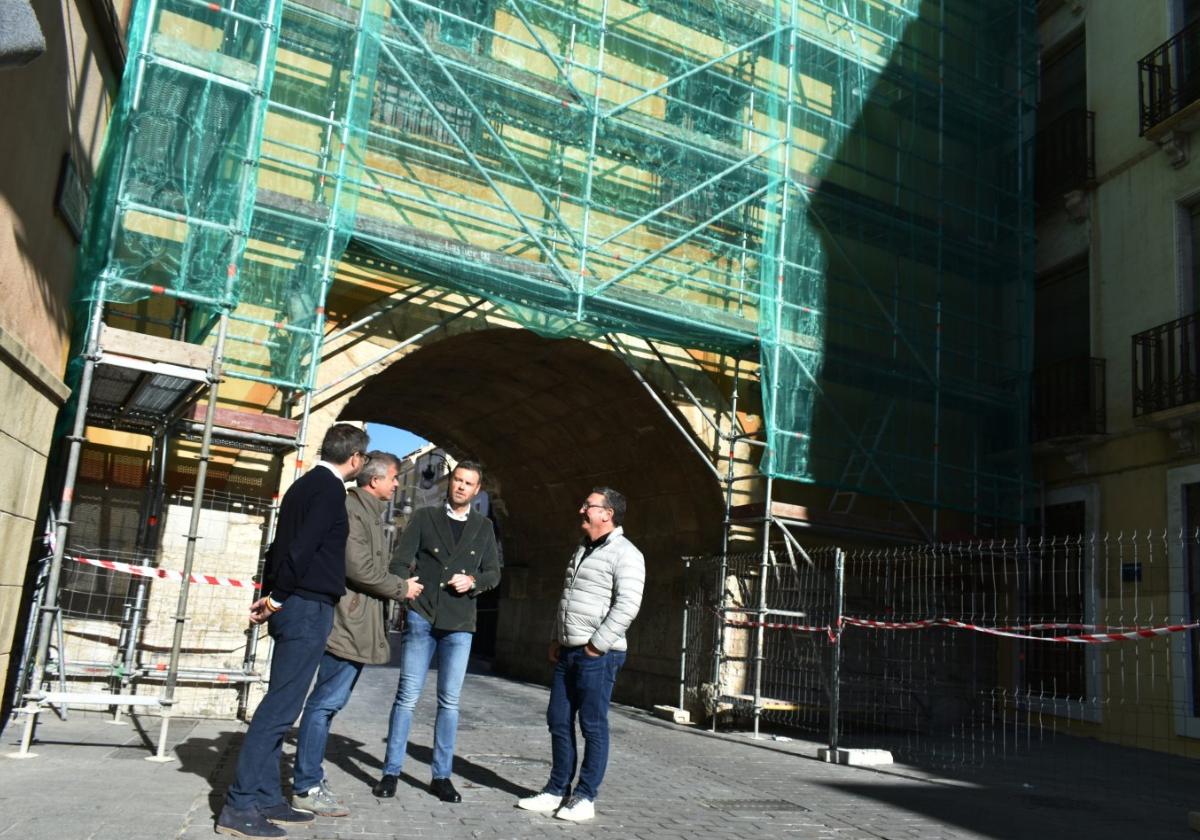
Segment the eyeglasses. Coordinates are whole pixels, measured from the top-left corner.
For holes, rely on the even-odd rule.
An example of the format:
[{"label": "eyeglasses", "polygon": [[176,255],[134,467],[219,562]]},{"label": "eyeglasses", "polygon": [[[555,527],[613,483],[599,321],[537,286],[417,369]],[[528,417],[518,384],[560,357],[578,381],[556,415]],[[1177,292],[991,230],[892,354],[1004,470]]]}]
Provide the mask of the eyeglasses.
[{"label": "eyeglasses", "polygon": [[586,502],[581,503],[581,510],[584,510],[592,508],[598,508],[602,509],[611,510],[610,506],[599,504],[594,504]]},{"label": "eyeglasses", "polygon": [[364,466],[371,461],[371,456],[365,452],[359,451],[354,454],[359,455],[362,459]]}]

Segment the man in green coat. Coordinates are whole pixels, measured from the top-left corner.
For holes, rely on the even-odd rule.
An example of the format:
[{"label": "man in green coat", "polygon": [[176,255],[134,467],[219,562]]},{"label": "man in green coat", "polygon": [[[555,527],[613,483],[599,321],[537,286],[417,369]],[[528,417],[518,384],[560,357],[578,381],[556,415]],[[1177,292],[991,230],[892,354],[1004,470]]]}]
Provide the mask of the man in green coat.
[{"label": "man in green coat", "polygon": [[472,508],[472,501],[481,489],[484,473],[479,463],[463,460],[452,470],[445,505],[416,509],[401,538],[393,570],[414,566],[417,574],[427,584],[421,596],[413,601],[404,633],[400,680],[391,714],[383,776],[371,789],[378,798],[394,797],[405,754],[413,712],[433,658],[438,657],[437,699],[430,792],[446,803],[462,801],[450,779],[459,713],[459,700],[476,624],[476,596],[499,585],[500,567],[492,521]]},{"label": "man in green coat", "polygon": [[357,486],[346,495],[349,534],[346,547],[346,593],[336,605],[333,624],[312,690],[308,697],[299,728],[293,782],[293,807],[322,816],[346,816],[350,812],[330,791],[325,782],[322,764],[332,720],[348,701],[364,664],[386,664],[391,654],[385,616],[389,600],[415,599],[424,589],[417,576],[406,579],[389,571],[384,524],[388,501],[397,488],[398,458],[386,452],[370,452],[368,463],[357,476]]}]

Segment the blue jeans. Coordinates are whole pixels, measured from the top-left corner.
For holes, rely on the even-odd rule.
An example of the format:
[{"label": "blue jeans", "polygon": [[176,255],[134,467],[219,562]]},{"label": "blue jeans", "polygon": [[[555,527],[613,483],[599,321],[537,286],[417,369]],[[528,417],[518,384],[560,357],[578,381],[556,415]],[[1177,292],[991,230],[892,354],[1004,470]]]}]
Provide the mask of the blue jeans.
[{"label": "blue jeans", "polygon": [[403,766],[413,713],[434,656],[438,658],[437,701],[432,764],[432,778],[437,779],[451,777],[459,713],[459,698],[468,663],[473,634],[469,632],[436,630],[426,619],[414,610],[409,610],[402,640],[401,674],[391,713],[383,774],[399,775]]},{"label": "blue jeans", "polygon": [[320,784],[324,778],[322,763],[333,718],[347,704],[364,664],[341,658],[326,651],[322,656],[315,684],[306,701],[298,732],[296,757],[293,775],[293,789],[299,792],[305,792]]},{"label": "blue jeans", "polygon": [[552,743],[552,770],[545,790],[558,795],[569,794],[578,761],[575,732],[576,718],[584,740],[584,755],[574,793],[589,800],[595,800],[606,769],[609,747],[608,709],[617,674],[627,658],[624,651],[610,651],[598,657],[589,657],[582,646],[561,649],[553,676],[547,712],[547,721]]},{"label": "blue jeans", "polygon": [[281,610],[269,617],[268,630],[275,643],[268,689],[252,718],[239,753],[235,779],[227,794],[227,804],[236,809],[267,808],[283,802],[280,774],[280,762],[283,739],[299,715],[332,626],[334,605],[292,595]]}]

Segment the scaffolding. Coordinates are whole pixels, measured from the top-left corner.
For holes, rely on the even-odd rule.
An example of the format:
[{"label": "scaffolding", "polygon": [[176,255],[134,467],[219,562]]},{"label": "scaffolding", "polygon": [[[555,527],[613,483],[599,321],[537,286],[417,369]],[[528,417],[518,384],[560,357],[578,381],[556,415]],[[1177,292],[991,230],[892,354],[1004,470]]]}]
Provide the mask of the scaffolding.
[{"label": "scaffolding", "polygon": [[[185,574],[190,568],[213,442],[295,452],[300,470],[324,341],[363,325],[361,319],[327,336],[327,307],[392,306],[429,289],[447,290],[465,302],[458,315],[486,305],[541,335],[614,340],[617,335],[726,354],[735,375],[729,416],[711,420],[726,459],[727,525],[734,526],[735,449],[757,446],[763,506],[742,519],[762,526],[765,557],[771,522],[788,526],[787,511],[774,504],[775,481],[796,481],[830,488],[835,511],[850,512],[861,494],[899,505],[923,537],[937,535],[945,509],[982,521],[1022,519],[1030,466],[1027,426],[1033,212],[1025,138],[1031,135],[1036,71],[1033,0],[139,0],[129,31],[130,55],[94,193],[80,259],[70,448],[32,671],[26,751],[41,695],[78,462],[88,425],[143,426],[158,437],[188,434],[201,443]],[[738,381],[758,381],[764,422],[761,436],[743,430],[737,418]],[[176,617],[182,629],[189,595],[185,578]],[[174,683],[169,677],[159,703],[170,708]]]}]

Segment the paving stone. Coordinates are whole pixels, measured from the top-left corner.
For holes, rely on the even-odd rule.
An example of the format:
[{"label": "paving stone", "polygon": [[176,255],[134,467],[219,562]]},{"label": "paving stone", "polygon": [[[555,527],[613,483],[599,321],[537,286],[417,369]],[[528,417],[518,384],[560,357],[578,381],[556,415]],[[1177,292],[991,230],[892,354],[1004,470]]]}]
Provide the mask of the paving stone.
[{"label": "paving stone", "polygon": [[[1093,840],[1187,836],[1186,814],[1115,796],[1065,800],[1039,790],[1034,797],[1013,781],[965,785],[930,772],[897,767],[888,772],[826,764],[815,759],[815,743],[767,741],[676,726],[635,708],[614,707],[609,771],[591,824],[573,825],[515,808],[515,798],[541,788],[549,771],[549,741],[544,722],[546,688],[472,671],[463,690],[455,779],[465,801],[457,806],[440,803],[427,792],[435,704],[434,673],[415,715],[408,758],[395,800],[377,800],[369,789],[381,770],[388,713],[398,677],[394,666],[365,670],[348,707],[336,718],[326,762],[328,782],[353,812],[348,818],[323,818],[291,835],[316,840],[570,840],[581,839],[704,840],[868,840],[912,838],[958,840],[1028,836],[1055,837],[1083,836]],[[139,726],[113,727],[96,714],[73,713],[66,723],[47,715],[34,750],[40,758],[23,761],[0,760],[0,837],[42,840],[174,838],[189,840],[213,837],[213,822],[232,774],[244,726],[230,721],[176,721],[171,728],[177,762],[164,765],[139,760],[152,753],[159,722],[146,718]],[[20,723],[5,728],[4,752],[16,748]],[[285,746],[285,779],[295,748]]]}]

